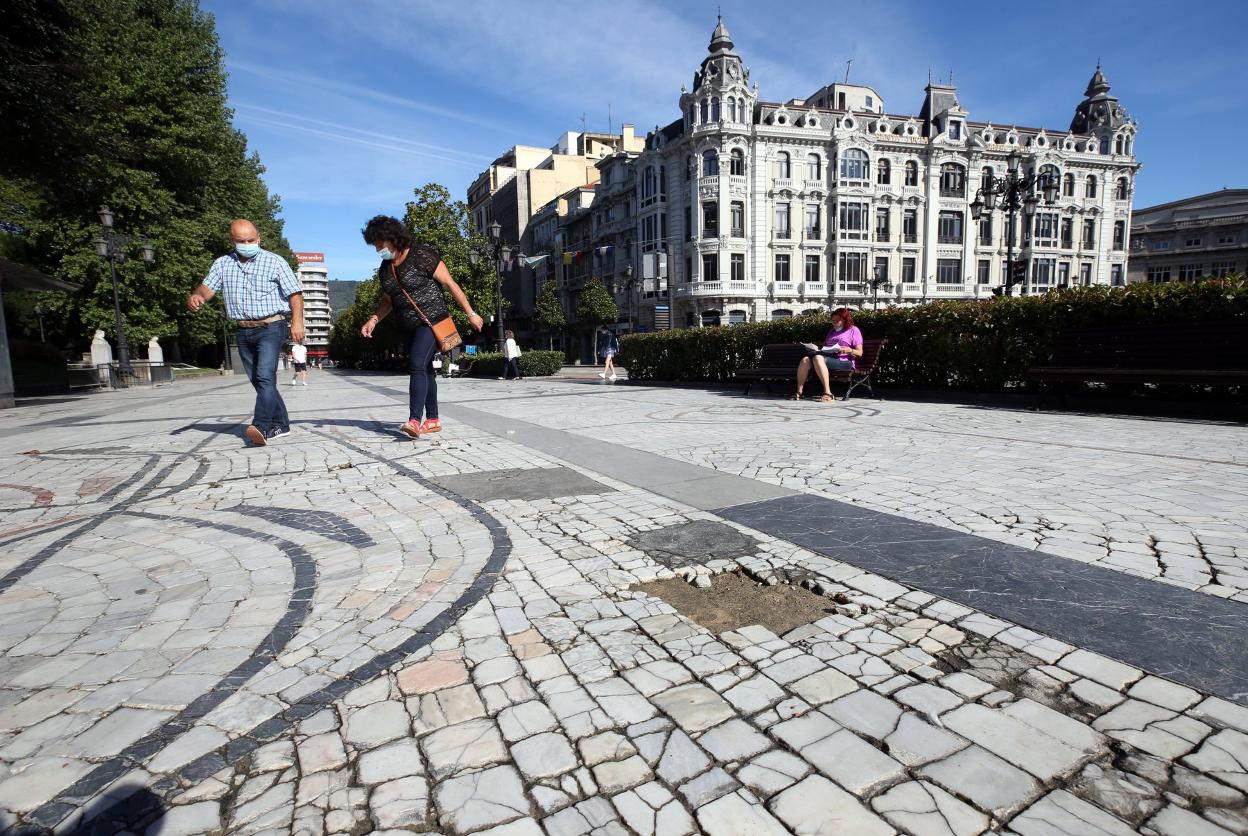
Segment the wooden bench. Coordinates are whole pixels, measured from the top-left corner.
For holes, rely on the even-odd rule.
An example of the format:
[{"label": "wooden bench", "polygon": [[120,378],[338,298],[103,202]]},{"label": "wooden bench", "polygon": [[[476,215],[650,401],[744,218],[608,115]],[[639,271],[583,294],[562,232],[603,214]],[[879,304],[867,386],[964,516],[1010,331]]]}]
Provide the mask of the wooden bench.
[{"label": "wooden bench", "polygon": [[[738,370],[734,378],[746,383],[744,395],[748,395],[754,383],[765,383],[770,393],[772,382],[796,382],[798,365],[808,352],[800,343],[780,343],[763,346],[756,368]],[[878,364],[880,354],[887,341],[883,339],[871,339],[863,341],[863,355],[856,359],[856,367],[852,370],[837,370],[829,368],[829,382],[845,383],[847,387],[842,400],[848,400],[851,393],[859,386],[866,386],[872,397],[877,397],[871,383],[871,376]],[[812,368],[810,377],[818,381]]]},{"label": "wooden bench", "polygon": [[1041,382],[1062,384],[1075,382],[1176,384],[1215,386],[1248,385],[1248,320],[1241,318],[1203,322],[1186,322],[1158,325],[1118,325],[1070,329],[1060,334],[1050,357],[1044,365],[1028,369],[1027,378]]}]

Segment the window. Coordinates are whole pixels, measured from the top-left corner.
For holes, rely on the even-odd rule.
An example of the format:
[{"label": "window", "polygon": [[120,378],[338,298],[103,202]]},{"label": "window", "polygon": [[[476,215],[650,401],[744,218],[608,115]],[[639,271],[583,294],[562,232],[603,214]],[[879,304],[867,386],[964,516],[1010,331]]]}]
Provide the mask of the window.
[{"label": "window", "polygon": [[1075,182],[1074,175],[1068,172],[1063,179],[1062,192],[1063,196],[1069,197],[1073,197],[1075,193]]},{"label": "window", "polygon": [[661,197],[665,197],[666,193],[666,170],[664,165],[660,165],[658,169],[659,175],[658,192]]},{"label": "window", "polygon": [[875,280],[887,280],[889,273],[889,258],[886,256],[877,256],[874,261],[873,273],[871,278]]},{"label": "window", "polygon": [[1210,275],[1216,278],[1223,278],[1236,272],[1236,265],[1234,261],[1219,261],[1213,263]]},{"label": "window", "polygon": [[820,219],[820,206],[817,204],[808,204],[805,209],[805,234],[807,238],[816,239],[821,238]]},{"label": "window", "polygon": [[777,309],[772,311],[771,316],[771,320],[779,320],[792,317],[793,315],[792,311],[788,309]]},{"label": "window", "polygon": [[902,258],[901,277],[901,282],[908,284],[914,284],[916,280],[916,259],[912,257]]},{"label": "window", "polygon": [[806,255],[804,265],[804,281],[807,283],[819,283],[821,280],[821,260],[819,255]]},{"label": "window", "polygon": [[918,186],[918,167],[916,161],[910,160],[905,163],[905,177],[904,186]]},{"label": "window", "polygon": [[1117,179],[1116,195],[1116,199],[1126,201],[1129,197],[1129,185],[1127,177],[1121,177]]},{"label": "window", "polygon": [[839,221],[840,237],[849,239],[866,240],[868,227],[867,210],[867,203],[849,202],[840,203],[839,214]]},{"label": "window", "polygon": [[1064,249],[1073,249],[1073,222],[1071,218],[1062,218],[1060,229],[1061,247]]},{"label": "window", "polygon": [[777,203],[775,209],[775,238],[787,239],[790,238],[790,205],[787,203]]},{"label": "window", "polygon": [[1033,260],[1032,273],[1032,281],[1033,287],[1046,289],[1052,287],[1056,268],[1056,260],[1052,258],[1037,258]]},{"label": "window", "polygon": [[871,110],[874,106],[874,101],[872,96],[868,95],[865,98],[865,103],[867,108]]},{"label": "window", "polygon": [[730,209],[731,225],[730,223],[732,237],[744,237],[744,202],[740,201],[732,201]]},{"label": "window", "polygon": [[685,271],[684,275],[684,279],[687,283],[693,280],[692,271],[692,258],[690,255],[686,255],[684,262],[684,267]]},{"label": "window", "polygon": [[1150,283],[1157,284],[1170,281],[1170,270],[1169,266],[1155,266],[1148,268],[1147,278]]},{"label": "window", "polygon": [[981,285],[986,285],[990,283],[990,261],[982,259],[977,262],[977,282]]},{"label": "window", "polygon": [[903,212],[903,222],[902,235],[904,243],[917,243],[917,209],[905,209]]},{"label": "window", "polygon": [[1178,268],[1178,280],[1183,281],[1190,281],[1199,278],[1203,273],[1203,264],[1181,264]]},{"label": "window", "polygon": [[738,253],[732,253],[730,256],[730,281],[735,282],[744,282],[745,278],[745,259],[744,254]]},{"label": "window", "polygon": [[774,261],[774,266],[773,279],[777,282],[787,283],[791,281],[790,266],[791,257],[787,254],[776,254]]},{"label": "window", "polygon": [[1189,237],[1185,239],[1185,247],[1197,247],[1201,246],[1202,242],[1202,237]]},{"label": "window", "polygon": [[1097,179],[1095,175],[1088,175],[1085,184],[1085,197],[1089,198],[1093,198],[1097,197]]},{"label": "window", "polygon": [[864,253],[840,253],[838,260],[838,278],[841,283],[860,283],[867,278],[866,274],[868,254]]},{"label": "window", "polygon": [[846,92],[838,92],[838,109],[843,110],[847,110],[846,103]]},{"label": "window", "polygon": [[702,256],[702,273],[701,277],[702,281],[710,282],[719,281],[718,258],[718,253],[704,253]]},{"label": "window", "polygon": [[744,155],[741,149],[732,149],[730,153],[730,175],[735,176],[744,176],[745,172],[745,166]]},{"label": "window", "polygon": [[877,241],[888,241],[890,237],[889,223],[890,215],[889,209],[881,207],[876,209],[875,232],[875,237]]},{"label": "window", "polygon": [[962,137],[962,123],[957,120],[950,120],[948,124],[948,134],[950,139],[955,140],[960,140]]},{"label": "window", "polygon": [[718,205],[717,201],[707,201],[702,204],[703,228],[703,237],[713,238],[718,236]]},{"label": "window", "polygon": [[711,121],[716,122],[721,120],[720,100],[717,96],[711,99]]},{"label": "window", "polygon": [[979,244],[985,246],[991,246],[993,235],[993,225],[991,215],[984,215],[979,222]]},{"label": "window", "polygon": [[1059,286],[1063,286],[1067,285],[1069,281],[1071,264],[1068,262],[1060,262],[1057,267],[1057,281]]},{"label": "window", "polygon": [[736,98],[729,98],[727,103],[728,121],[733,122],[738,122],[737,115]]},{"label": "window", "polygon": [[705,123],[709,121],[709,104],[706,99],[702,99],[700,103],[700,122]]},{"label": "window", "polygon": [[684,226],[686,233],[686,240],[692,240],[694,231],[691,220],[691,207],[684,207]]},{"label": "window", "polygon": [[1079,270],[1080,284],[1084,286],[1090,286],[1092,283],[1092,265],[1089,263],[1082,263]]},{"label": "window", "polygon": [[1123,264],[1113,264],[1111,267],[1111,284],[1114,286],[1124,286]]},{"label": "window", "polygon": [[720,313],[715,310],[701,312],[701,323],[702,327],[715,327],[721,325],[721,320]]},{"label": "window", "polygon": [[942,258],[937,260],[937,264],[936,281],[938,285],[961,285],[963,281],[961,267],[962,262],[960,258]]},{"label": "window", "polygon": [[807,160],[807,165],[806,180],[819,181],[822,177],[822,172],[821,157],[817,154],[809,154]]},{"label": "window", "polygon": [[1220,233],[1217,242],[1220,245],[1234,244],[1236,241],[1236,236],[1232,233]]},{"label": "window", "polygon": [[938,218],[938,243],[945,244],[961,244],[963,240],[963,213],[954,211],[940,211]]},{"label": "window", "polygon": [[884,185],[890,184],[891,180],[891,163],[886,159],[881,159],[877,161],[877,184]]},{"label": "window", "polygon": [[[1123,250],[1125,246],[1125,221],[1116,221],[1113,228],[1112,247],[1113,250]],[[1199,243],[1199,239],[1197,239],[1197,244]]]},{"label": "window", "polygon": [[686,156],[685,161],[685,182],[689,181],[691,179],[693,168],[693,160],[692,156]]},{"label": "window", "polygon": [[1124,146],[1125,148],[1124,138],[1122,135],[1118,135],[1115,139],[1115,154],[1124,154]]},{"label": "window", "polygon": [[1083,223],[1082,248],[1087,249],[1091,249],[1095,248],[1095,239],[1096,221],[1092,219],[1086,219]]},{"label": "window", "polygon": [[777,178],[782,179],[789,179],[791,176],[791,162],[790,155],[786,152],[779,152],[777,159]]},{"label": "window", "polygon": [[1152,249],[1156,251],[1170,250],[1170,241],[1154,241],[1152,244]]},{"label": "window", "polygon": [[647,166],[643,172],[642,179],[642,197],[643,205],[647,204],[655,197],[657,182],[655,166]]},{"label": "window", "polygon": [[703,153],[703,176],[717,176],[719,168],[718,163],[718,152],[712,149]]},{"label": "window", "polygon": [[1109,137],[1105,136],[1100,138],[1099,147],[1099,153],[1103,155],[1109,154],[1110,144]]},{"label": "window", "polygon": [[840,164],[840,179],[845,180],[869,180],[869,159],[867,153],[859,149],[848,149],[841,155]]},{"label": "window", "polygon": [[941,166],[940,195],[950,197],[965,197],[965,167],[955,163],[946,163]]},{"label": "window", "polygon": [[1051,213],[1038,213],[1034,220],[1034,236],[1037,240],[1036,244],[1048,246],[1057,238],[1058,230],[1058,215]]},{"label": "window", "polygon": [[981,185],[990,185],[995,177],[995,172],[992,166],[986,166],[981,169]]}]

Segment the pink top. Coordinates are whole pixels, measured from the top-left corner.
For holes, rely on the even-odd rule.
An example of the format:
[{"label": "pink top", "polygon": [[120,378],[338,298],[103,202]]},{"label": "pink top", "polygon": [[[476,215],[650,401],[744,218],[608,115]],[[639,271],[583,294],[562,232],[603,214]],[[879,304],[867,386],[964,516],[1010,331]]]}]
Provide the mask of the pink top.
[{"label": "pink top", "polygon": [[[825,339],[824,348],[838,346],[851,349],[861,348],[863,344],[862,334],[857,326],[852,326],[847,329],[839,331],[834,329],[829,331]],[[856,368],[855,358],[851,355],[847,355],[851,363],[851,368]]]}]

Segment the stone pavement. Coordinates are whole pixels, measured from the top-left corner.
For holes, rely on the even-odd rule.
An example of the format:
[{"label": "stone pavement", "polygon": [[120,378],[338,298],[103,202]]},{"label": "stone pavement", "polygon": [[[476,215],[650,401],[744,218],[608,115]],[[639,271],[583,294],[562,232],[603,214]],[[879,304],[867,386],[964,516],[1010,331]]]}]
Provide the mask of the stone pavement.
[{"label": "stone pavement", "polygon": [[[446,431],[414,442],[398,438],[406,381],[394,376],[323,373],[287,396],[296,432],[265,449],[243,448],[239,434],[252,400],[246,383],[226,378],[42,404],[0,413],[0,825],[12,832],[349,833],[416,830],[492,834],[1017,833],[1248,833],[1248,687],[1241,688],[1248,588],[1244,428],[1233,426],[869,401],[827,405],[594,381],[452,381],[441,386]],[[732,570],[766,583],[797,583],[828,597],[826,617],[778,636],[754,625],[715,635],[634,585],[680,573],[695,581]],[[1119,607],[1119,589],[1167,603],[1155,613],[1118,610],[1101,627],[1140,624],[1139,641],[1110,657],[1094,652],[1106,640],[1087,619],[1044,620],[1068,598],[1091,610],[1097,594]],[[1212,637],[1188,667],[1170,664],[1188,633]],[[691,546],[720,527],[732,527],[726,548]],[[1052,587],[1047,609],[1021,606],[1040,583]],[[895,552],[929,569],[907,572]]]}]

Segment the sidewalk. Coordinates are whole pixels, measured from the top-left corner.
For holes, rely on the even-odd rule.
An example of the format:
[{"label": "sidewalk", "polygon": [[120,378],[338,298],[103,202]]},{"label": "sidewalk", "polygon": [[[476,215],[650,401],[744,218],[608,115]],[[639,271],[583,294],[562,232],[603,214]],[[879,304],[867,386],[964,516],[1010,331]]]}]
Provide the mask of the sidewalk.
[{"label": "sidewalk", "polygon": [[601,368],[568,366],[571,379],[440,381],[445,431],[429,438],[401,440],[407,381],[398,375],[319,373],[307,389],[284,390],[296,432],[265,449],[242,447],[251,389],[237,378],[188,382],[160,392],[123,392],[0,413],[0,674],[0,826],[164,833],[355,833],[404,829],[496,834],[680,833],[1234,833],[1248,831],[1248,546],[1243,427],[864,401],[823,405],[644,386],[584,386]]}]

